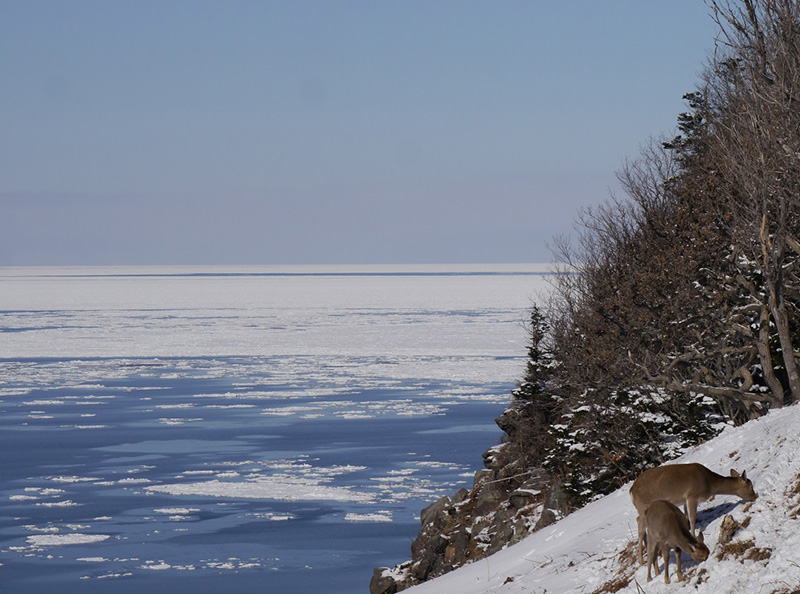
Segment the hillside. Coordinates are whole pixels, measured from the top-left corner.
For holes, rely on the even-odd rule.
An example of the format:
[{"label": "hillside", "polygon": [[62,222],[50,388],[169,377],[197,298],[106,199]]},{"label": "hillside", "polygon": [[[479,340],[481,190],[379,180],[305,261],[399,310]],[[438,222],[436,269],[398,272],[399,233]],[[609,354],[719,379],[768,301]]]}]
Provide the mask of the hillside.
[{"label": "hillside", "polygon": [[[730,427],[717,437],[695,448],[675,462],[699,462],[721,474],[728,474],[730,469],[746,470],[760,497],[751,505],[727,495],[702,504],[698,519],[711,553],[707,561],[698,565],[684,555],[685,583],[676,582],[674,557],[670,564],[671,585],[664,585],[663,574],[647,583],[645,566],[636,567],[633,554],[636,535],[636,514],[629,497],[627,485],[499,553],[407,590],[411,594],[476,594],[497,593],[542,594],[610,592],[632,593],[687,592],[720,594],[738,592],[785,594],[800,592],[800,408],[794,405],[738,427]],[[725,516],[731,516],[734,522],[726,521],[728,538],[721,531]]]}]

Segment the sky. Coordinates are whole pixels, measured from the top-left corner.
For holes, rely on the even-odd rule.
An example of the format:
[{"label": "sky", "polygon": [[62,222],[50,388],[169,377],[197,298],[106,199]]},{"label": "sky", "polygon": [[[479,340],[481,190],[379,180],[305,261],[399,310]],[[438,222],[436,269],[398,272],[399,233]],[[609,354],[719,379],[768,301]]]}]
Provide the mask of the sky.
[{"label": "sky", "polygon": [[0,266],[66,265],[485,263],[550,262],[553,237],[571,232],[578,208],[603,202],[616,187],[615,172],[652,137],[674,132],[677,115],[686,108],[682,95],[693,90],[714,43],[715,29],[703,0],[570,0],[479,1],[475,0],[140,0],[0,0]]}]

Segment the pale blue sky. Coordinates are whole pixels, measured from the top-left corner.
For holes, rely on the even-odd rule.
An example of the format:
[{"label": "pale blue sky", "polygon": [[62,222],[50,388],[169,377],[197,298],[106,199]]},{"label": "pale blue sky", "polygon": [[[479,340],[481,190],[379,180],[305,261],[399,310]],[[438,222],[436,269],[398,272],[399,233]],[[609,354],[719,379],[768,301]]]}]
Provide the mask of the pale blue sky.
[{"label": "pale blue sky", "polygon": [[650,136],[673,131],[684,93],[692,90],[714,41],[714,27],[701,0],[354,1],[0,0],[0,208],[0,265],[539,262],[552,260],[546,245],[556,233],[569,232],[577,208],[606,199],[617,169]]}]

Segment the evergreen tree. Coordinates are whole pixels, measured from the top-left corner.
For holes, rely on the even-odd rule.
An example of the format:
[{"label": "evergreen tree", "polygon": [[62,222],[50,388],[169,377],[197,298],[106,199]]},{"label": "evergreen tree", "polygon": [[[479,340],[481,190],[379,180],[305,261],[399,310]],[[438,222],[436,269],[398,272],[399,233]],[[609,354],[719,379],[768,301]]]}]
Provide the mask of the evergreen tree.
[{"label": "evergreen tree", "polygon": [[552,375],[555,363],[551,351],[547,345],[549,327],[546,317],[535,303],[531,308],[530,323],[528,330],[530,340],[527,352],[528,356],[524,378],[519,387],[513,393],[514,398],[529,401],[533,401],[545,392]]}]

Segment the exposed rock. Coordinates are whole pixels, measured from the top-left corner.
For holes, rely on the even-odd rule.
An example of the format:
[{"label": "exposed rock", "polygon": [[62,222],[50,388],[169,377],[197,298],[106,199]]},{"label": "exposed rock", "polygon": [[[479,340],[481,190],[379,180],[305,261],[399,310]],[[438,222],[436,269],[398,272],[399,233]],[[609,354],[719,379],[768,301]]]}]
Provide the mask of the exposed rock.
[{"label": "exposed rock", "polygon": [[539,499],[542,491],[536,490],[519,489],[510,494],[509,501],[514,509],[520,509],[529,505]]},{"label": "exposed rock", "polygon": [[444,496],[429,506],[423,509],[420,514],[421,524],[424,526],[430,524],[443,522],[447,513],[452,506],[452,501],[448,496]]},{"label": "exposed rock", "polygon": [[509,407],[498,417],[495,420],[496,425],[507,435],[511,435],[516,430],[519,413],[514,407]]},{"label": "exposed rock", "polygon": [[506,448],[506,444],[501,444],[488,449],[483,455],[483,461],[487,469],[494,470],[502,467],[504,462],[503,450]]},{"label": "exposed rock", "polygon": [[473,483],[474,487],[485,483],[492,480],[495,476],[494,471],[485,468],[479,470],[475,472],[473,479]]},{"label": "exposed rock", "polygon": [[445,551],[445,564],[456,567],[459,559],[464,558],[467,553],[470,543],[471,535],[467,528],[463,526],[456,530],[451,539]]},{"label": "exposed rock", "polygon": [[475,515],[485,515],[493,510],[497,509],[498,505],[507,497],[505,486],[502,482],[492,481],[488,481],[477,488],[477,493],[474,497],[475,502],[473,511]]},{"label": "exposed rock", "polygon": [[451,497],[443,497],[422,510],[420,532],[411,547],[411,560],[390,570],[385,568],[376,569],[370,587],[371,594],[392,594],[452,570],[466,563],[483,558],[520,540],[535,530],[550,524],[567,513],[567,500],[563,489],[542,468],[526,469],[507,447],[503,444],[487,451],[483,457],[486,468],[475,472],[473,485],[470,490],[462,489]]},{"label": "exposed rock", "polygon": [[464,501],[469,495],[469,491],[463,488],[456,493],[456,494],[452,496],[451,500],[454,505],[456,505]]},{"label": "exposed rock", "polygon": [[520,509],[541,500],[543,493],[549,487],[549,476],[540,469],[529,474],[529,478],[517,489],[510,494],[509,499],[512,506],[517,509]]},{"label": "exposed rock", "polygon": [[375,569],[370,584],[370,594],[396,594],[398,591],[398,584],[395,577],[389,568],[381,567]]},{"label": "exposed rock", "polygon": [[547,491],[544,504],[544,509],[539,519],[533,530],[539,530],[554,523],[565,515],[568,509],[567,496],[559,483],[553,483]]}]

